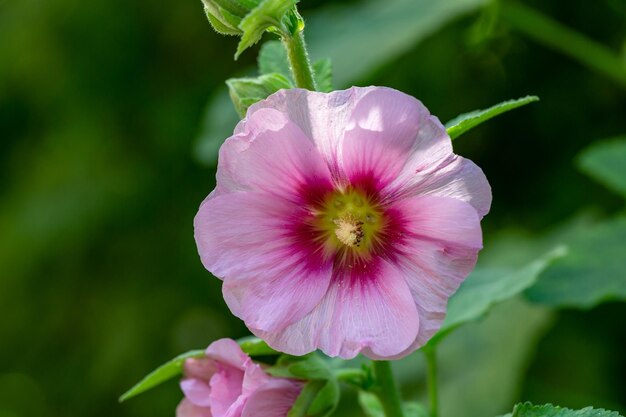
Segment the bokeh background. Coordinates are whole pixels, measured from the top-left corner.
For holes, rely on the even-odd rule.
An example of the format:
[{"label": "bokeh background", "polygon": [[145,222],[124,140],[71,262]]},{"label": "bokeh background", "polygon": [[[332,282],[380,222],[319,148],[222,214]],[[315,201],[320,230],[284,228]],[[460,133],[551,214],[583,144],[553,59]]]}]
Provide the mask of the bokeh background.
[{"label": "bokeh background", "polygon": [[[229,313],[221,297],[220,283],[201,267],[193,239],[192,220],[199,204],[214,186],[216,132],[228,131],[234,112],[224,97],[223,82],[228,77],[254,72],[257,49],[246,51],[237,63],[232,59],[237,40],[214,34],[205,17],[199,0],[162,3],[148,0],[91,2],[79,0],[0,0],[0,417],[133,416],[172,416],[181,395],[174,381],[121,405],[116,398],[154,367],[181,352],[203,347],[216,338],[246,336],[246,327]],[[580,171],[576,161],[581,150],[604,139],[626,134],[626,84],[559,50],[529,36],[493,4],[483,0],[440,0],[300,1],[314,58],[334,57],[336,87],[373,84],[394,87],[420,98],[443,122],[461,113],[527,94],[537,94],[541,101],[494,119],[455,141],[455,150],[483,167],[493,187],[493,210],[484,221],[486,252],[481,262],[513,263],[578,226],[611,219],[623,212],[624,199]],[[619,301],[626,274],[623,263],[614,262],[609,275],[616,280],[616,292],[589,304],[536,302],[531,294],[500,304],[482,321],[463,327],[440,346],[443,417],[492,416],[509,411],[516,401],[550,402],[575,408],[592,404],[626,413],[626,304]],[[622,0],[528,0],[525,4],[604,46],[626,64],[626,3]],[[418,352],[398,367],[406,398],[423,399],[425,388],[422,356]],[[618,236],[599,250],[626,258],[626,241]],[[336,415],[360,415],[344,403]]]}]

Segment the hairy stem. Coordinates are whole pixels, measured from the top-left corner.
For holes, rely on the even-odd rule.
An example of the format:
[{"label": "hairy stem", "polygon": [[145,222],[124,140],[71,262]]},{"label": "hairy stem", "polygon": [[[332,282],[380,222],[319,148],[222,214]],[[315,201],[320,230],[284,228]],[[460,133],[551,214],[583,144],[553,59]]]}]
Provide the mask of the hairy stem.
[{"label": "hairy stem", "polygon": [[439,412],[438,407],[438,392],[437,369],[436,347],[432,346],[428,346],[422,349],[426,359],[427,369],[427,383],[430,407],[430,413],[431,417],[438,417]]},{"label": "hairy stem", "polygon": [[305,43],[303,32],[301,31],[293,35],[283,37],[283,42],[286,48],[291,70],[297,87],[315,91],[316,89],[312,66],[311,65]]},{"label": "hairy stem", "polygon": [[386,361],[373,361],[375,375],[378,385],[378,389],[377,393],[384,409],[386,417],[404,417],[404,413],[401,399],[396,382],[393,376],[390,362]]}]

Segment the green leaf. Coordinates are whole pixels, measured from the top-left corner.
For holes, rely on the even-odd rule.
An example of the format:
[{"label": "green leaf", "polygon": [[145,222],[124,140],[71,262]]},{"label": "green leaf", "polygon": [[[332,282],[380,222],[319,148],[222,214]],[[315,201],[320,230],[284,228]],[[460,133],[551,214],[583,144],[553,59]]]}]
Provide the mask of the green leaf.
[{"label": "green leaf", "polygon": [[263,0],[260,4],[249,13],[241,22],[239,27],[243,32],[242,36],[237,48],[235,59],[237,59],[243,51],[258,42],[266,30],[271,28],[275,28],[279,30],[286,30],[283,26],[282,22],[286,15],[296,4],[298,0]]},{"label": "green leaf", "polygon": [[268,356],[281,354],[270,347],[269,347],[265,341],[259,338],[253,336],[249,336],[238,340],[238,343],[243,351],[251,357],[262,356]]},{"label": "green leaf", "polygon": [[463,283],[457,292],[449,301],[447,315],[441,328],[429,342],[429,346],[434,346],[453,330],[463,324],[480,318],[495,304],[511,298],[521,293],[535,283],[539,274],[558,258],[564,256],[566,252],[565,248],[561,246],[554,249],[540,258],[520,269],[515,270],[498,268],[490,268],[476,269]]},{"label": "green leaf", "polygon": [[360,390],[358,393],[358,400],[359,404],[363,411],[366,417],[385,417],[384,409],[382,404],[377,395],[366,391]]},{"label": "green leaf", "polygon": [[619,413],[602,409],[596,409],[589,407],[579,410],[573,410],[551,405],[553,404],[539,405],[534,405],[528,402],[526,403],[516,405],[512,414],[509,415],[512,417],[621,417]]},{"label": "green leaf", "polygon": [[288,414],[287,417],[325,417],[332,413],[338,404],[340,396],[339,386],[336,380],[331,379],[329,380],[314,380],[307,382]]},{"label": "green leaf", "polygon": [[331,378],[325,381],[325,385],[320,389],[308,409],[307,416],[316,417],[322,417],[330,415],[334,411],[338,404],[340,397],[340,390],[339,385],[336,379]]},{"label": "green leaf", "polygon": [[367,0],[358,2],[350,2],[343,4],[332,4],[306,18],[306,35],[312,57],[328,57],[332,60],[336,84],[342,88],[353,84],[410,49],[451,20],[486,4],[487,0]]},{"label": "green leaf", "polygon": [[318,91],[329,92],[333,90],[332,73],[332,64],[330,59],[325,59],[317,61],[313,64],[314,76]]},{"label": "green leaf", "polygon": [[205,164],[209,165],[217,163],[218,151],[225,139],[233,134],[233,131],[239,119],[237,112],[231,102],[228,89],[225,85],[219,88],[209,100],[201,129],[201,136],[195,146],[195,155]]},{"label": "green leaf", "polygon": [[180,355],[162,365],[142,379],[142,380],[125,393],[119,398],[120,402],[127,400],[140,394],[168,380],[181,374],[183,365],[186,359],[191,358],[199,358],[205,356],[205,350],[194,350]]},{"label": "green leaf", "polygon": [[446,123],[447,131],[452,140],[471,129],[500,114],[517,108],[533,102],[539,101],[539,98],[535,96],[527,96],[516,100],[511,100],[499,103],[487,109],[482,110],[478,110],[460,115]]},{"label": "green leaf", "polygon": [[338,382],[334,374],[330,369],[328,362],[315,352],[301,357],[282,355],[273,367],[265,369],[269,374],[278,377],[299,379],[308,381],[287,417],[323,417],[329,415],[337,406],[340,395]]},{"label": "green leaf", "polygon": [[335,379],[334,375],[331,371],[326,361],[316,353],[312,353],[304,356],[299,357],[287,355],[282,355],[273,367],[268,368],[266,371],[274,376],[288,378],[304,379],[308,380],[315,379]]},{"label": "green leaf", "polygon": [[614,191],[626,198],[626,136],[620,137],[596,143],[587,148],[583,151],[578,159],[578,165],[581,170]]},{"label": "green leaf", "polygon": [[428,417],[429,414],[425,407],[420,404],[416,402],[408,402],[404,404],[404,411],[405,417]]},{"label": "green leaf", "polygon": [[231,99],[239,115],[243,118],[247,110],[251,105],[266,98],[278,90],[286,88],[291,88],[291,84],[289,80],[282,75],[277,73],[265,74],[255,78],[233,78],[226,81]]},{"label": "green leaf", "polygon": [[[383,406],[378,396],[371,392],[363,390],[359,390],[358,395],[358,402],[366,417],[386,417],[385,415]],[[428,412],[422,405],[416,402],[407,402],[403,404],[404,414],[405,417],[428,417]]]},{"label": "green leaf", "polygon": [[605,301],[626,299],[626,248],[626,218],[620,217],[615,219],[582,229],[566,240],[569,251],[568,255],[558,260],[542,274],[536,284],[525,292],[531,301],[552,306],[566,306],[584,308],[588,308]]},{"label": "green leaf", "polygon": [[257,61],[260,74],[266,74],[277,73],[292,81],[290,69],[287,54],[282,42],[275,40],[266,42],[261,46]]},{"label": "green leaf", "polygon": [[236,36],[240,34],[240,31],[229,26],[214,15],[207,9],[205,9],[206,15],[213,29],[218,33],[223,35]]}]

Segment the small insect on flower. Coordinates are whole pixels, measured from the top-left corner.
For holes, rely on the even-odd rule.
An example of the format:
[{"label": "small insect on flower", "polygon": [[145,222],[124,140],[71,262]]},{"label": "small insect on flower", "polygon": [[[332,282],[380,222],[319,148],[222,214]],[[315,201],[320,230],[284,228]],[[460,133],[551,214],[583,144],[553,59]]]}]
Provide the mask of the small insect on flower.
[{"label": "small insect on flower", "polygon": [[491,189],[481,169],[470,161],[454,154],[444,126],[416,99],[398,91],[381,87],[356,88],[324,94],[300,89],[282,90],[252,106],[220,150],[216,188],[202,204],[194,222],[196,242],[203,265],[223,282],[223,295],[231,311],[245,322],[249,329],[275,349],[298,356],[320,348],[326,355],[352,358],[360,352],[373,359],[402,358],[427,342],[442,325],[448,299],[474,267],[482,242],[480,219],[490,210]]},{"label": "small insect on flower", "polygon": [[302,389],[302,382],[284,378],[275,378],[265,373],[263,369],[244,353],[236,342],[230,339],[221,339],[212,343],[207,349],[205,358],[187,360],[184,365],[184,377],[180,384],[185,396],[177,408],[176,417],[286,417]]}]

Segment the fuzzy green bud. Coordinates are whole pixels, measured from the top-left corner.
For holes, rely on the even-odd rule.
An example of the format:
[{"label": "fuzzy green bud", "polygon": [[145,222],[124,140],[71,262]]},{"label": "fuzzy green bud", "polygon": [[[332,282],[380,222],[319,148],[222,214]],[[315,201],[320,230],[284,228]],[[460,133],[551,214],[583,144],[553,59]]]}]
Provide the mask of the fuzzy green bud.
[{"label": "fuzzy green bud", "polygon": [[244,33],[239,27],[240,23],[250,12],[258,6],[261,0],[202,0],[205,8],[205,12],[213,28],[220,34],[240,36]]},{"label": "fuzzy green bud", "polygon": [[284,38],[289,37],[302,30],[304,24],[295,7],[298,0],[202,0],[210,23],[219,34],[242,36],[234,58],[236,58],[245,50],[260,40],[265,31],[270,31]]}]

